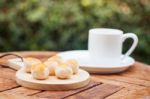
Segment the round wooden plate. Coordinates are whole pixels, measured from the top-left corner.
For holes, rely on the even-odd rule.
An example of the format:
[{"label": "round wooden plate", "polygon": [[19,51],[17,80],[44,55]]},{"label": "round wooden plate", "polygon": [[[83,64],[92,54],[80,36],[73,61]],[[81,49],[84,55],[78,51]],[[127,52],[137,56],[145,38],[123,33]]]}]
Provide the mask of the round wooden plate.
[{"label": "round wooden plate", "polygon": [[81,69],[79,70],[78,74],[74,75],[69,79],[59,79],[55,77],[57,76],[49,76],[49,78],[45,80],[37,80],[32,77],[30,73],[28,73],[24,72],[23,68],[22,68],[18,70],[16,74],[16,80],[19,85],[29,88],[43,90],[68,90],[80,88],[85,86],[89,83],[90,79],[90,77],[89,73]]}]

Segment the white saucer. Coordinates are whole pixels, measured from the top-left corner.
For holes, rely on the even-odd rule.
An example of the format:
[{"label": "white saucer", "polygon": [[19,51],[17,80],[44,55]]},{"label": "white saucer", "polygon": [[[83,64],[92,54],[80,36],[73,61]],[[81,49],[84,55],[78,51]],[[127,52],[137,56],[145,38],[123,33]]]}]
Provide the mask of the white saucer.
[{"label": "white saucer", "polygon": [[100,73],[104,74],[109,73],[116,73],[121,72],[127,69],[135,63],[135,60],[131,57],[129,56],[124,58],[123,60],[119,65],[113,66],[115,65],[109,66],[103,66],[96,64],[89,59],[89,54],[87,50],[73,50],[71,51],[67,51],[59,53],[58,55],[62,57],[64,60],[72,58],[77,60],[79,63],[80,68],[81,68],[91,73]]}]

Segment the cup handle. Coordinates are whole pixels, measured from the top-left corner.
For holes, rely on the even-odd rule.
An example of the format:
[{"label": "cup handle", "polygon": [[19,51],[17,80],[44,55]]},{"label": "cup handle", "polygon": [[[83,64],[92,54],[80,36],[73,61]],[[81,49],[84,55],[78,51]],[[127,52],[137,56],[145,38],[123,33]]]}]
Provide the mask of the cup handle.
[{"label": "cup handle", "polygon": [[136,47],[138,43],[138,37],[133,33],[127,33],[125,34],[124,34],[122,38],[122,42],[124,42],[126,39],[131,38],[133,39],[133,42],[131,46],[127,52],[126,52],[122,58],[123,59],[127,56],[128,56],[133,52]]}]

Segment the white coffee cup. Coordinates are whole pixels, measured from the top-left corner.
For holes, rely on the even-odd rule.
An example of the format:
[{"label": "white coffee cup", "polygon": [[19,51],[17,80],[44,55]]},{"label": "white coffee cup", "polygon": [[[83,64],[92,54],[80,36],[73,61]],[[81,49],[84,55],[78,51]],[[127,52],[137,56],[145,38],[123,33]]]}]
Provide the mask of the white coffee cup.
[{"label": "white coffee cup", "polygon": [[124,57],[129,56],[134,50],[137,45],[138,41],[138,39],[136,35],[132,33],[129,33],[123,34],[123,31],[117,29],[101,28],[93,28],[95,29],[90,29],[89,31],[88,48],[91,60],[96,64],[108,66],[116,65],[120,64],[120,63],[123,59],[122,57],[121,59],[122,53],[122,51],[123,43],[126,39],[131,38],[133,39],[133,43],[129,49],[124,55]]}]

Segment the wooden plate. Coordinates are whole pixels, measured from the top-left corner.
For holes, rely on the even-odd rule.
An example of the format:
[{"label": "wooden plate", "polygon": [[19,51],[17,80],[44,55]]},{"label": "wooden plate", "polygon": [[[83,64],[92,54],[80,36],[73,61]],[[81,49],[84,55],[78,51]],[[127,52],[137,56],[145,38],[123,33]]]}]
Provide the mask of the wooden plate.
[{"label": "wooden plate", "polygon": [[49,76],[49,78],[45,80],[37,80],[33,78],[32,77],[30,73],[28,73],[24,72],[23,68],[22,68],[18,70],[16,74],[16,81],[19,85],[29,88],[33,89],[46,90],[68,90],[80,88],[85,86],[89,83],[90,79],[90,77],[89,73],[81,69],[79,70],[78,74],[74,75],[69,79],[66,79],[64,80],[56,78],[56,76]]}]

